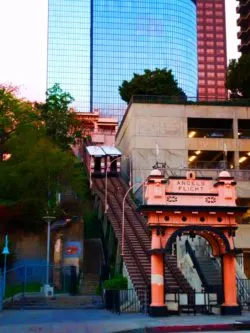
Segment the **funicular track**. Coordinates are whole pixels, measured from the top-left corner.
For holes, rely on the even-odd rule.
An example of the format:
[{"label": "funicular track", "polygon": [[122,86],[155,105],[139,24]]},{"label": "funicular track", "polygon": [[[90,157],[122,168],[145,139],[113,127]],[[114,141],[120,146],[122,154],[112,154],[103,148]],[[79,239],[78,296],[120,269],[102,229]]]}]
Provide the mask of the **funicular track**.
[{"label": "funicular track", "polygon": [[[151,242],[149,229],[148,231],[146,221],[136,210],[136,206],[130,197],[128,195],[126,199],[124,218],[125,217],[124,258],[123,259],[132,282],[135,288],[141,304],[146,305],[145,289],[149,290],[150,282],[150,276],[151,272],[150,267],[150,246]],[[117,177],[108,177],[108,208],[107,216],[114,230],[120,249],[122,242],[122,206],[123,198],[128,188],[121,178]],[[177,267],[176,257],[171,255],[165,255],[165,287],[167,292],[177,292],[175,291],[191,292],[192,290],[185,278]],[[105,196],[105,178],[93,178],[93,190],[98,196],[104,208]]]}]

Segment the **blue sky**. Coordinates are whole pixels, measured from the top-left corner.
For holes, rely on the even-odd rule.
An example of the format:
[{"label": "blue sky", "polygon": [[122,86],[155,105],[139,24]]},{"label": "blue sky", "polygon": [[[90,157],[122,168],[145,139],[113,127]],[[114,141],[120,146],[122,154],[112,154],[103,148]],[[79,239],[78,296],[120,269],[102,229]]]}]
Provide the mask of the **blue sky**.
[{"label": "blue sky", "polygon": [[[8,0],[6,1],[0,0],[0,21],[1,41],[0,64],[0,84],[11,84],[20,87],[20,95],[31,100],[37,100],[41,101],[44,99],[46,87],[47,37],[47,4],[48,0]],[[237,4],[237,0],[226,0],[227,26],[228,42],[227,40],[228,58],[229,59],[238,57],[237,48],[238,42],[236,36],[238,29],[236,26],[236,21],[237,17],[235,9]]]}]

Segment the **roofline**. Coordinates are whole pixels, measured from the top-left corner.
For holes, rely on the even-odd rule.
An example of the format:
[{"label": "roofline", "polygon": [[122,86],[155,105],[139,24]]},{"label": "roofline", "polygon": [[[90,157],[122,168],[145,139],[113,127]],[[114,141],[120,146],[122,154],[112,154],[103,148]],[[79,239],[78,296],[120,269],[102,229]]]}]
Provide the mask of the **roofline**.
[{"label": "roofline", "polygon": [[[230,100],[222,99],[224,100],[206,101],[198,101],[197,97],[186,97],[191,99],[189,100],[183,101],[183,99],[178,101],[178,99],[174,100],[175,96],[170,97],[164,96],[135,95],[131,97],[131,98],[128,104],[125,112],[121,122],[118,128],[115,138],[117,137],[124,122],[127,116],[129,109],[132,104],[151,104],[158,105],[156,104],[163,105],[161,104],[168,105],[188,105],[201,106],[205,106],[210,105],[208,106],[223,107],[250,107],[250,99],[242,99]],[[172,97],[172,102],[171,100]]]}]

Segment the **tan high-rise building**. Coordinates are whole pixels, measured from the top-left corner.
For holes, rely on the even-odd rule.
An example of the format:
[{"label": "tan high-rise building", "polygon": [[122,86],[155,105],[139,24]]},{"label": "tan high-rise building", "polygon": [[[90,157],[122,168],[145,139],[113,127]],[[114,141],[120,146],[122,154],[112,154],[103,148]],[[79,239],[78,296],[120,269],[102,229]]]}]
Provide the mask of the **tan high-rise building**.
[{"label": "tan high-rise building", "polygon": [[225,79],[227,66],[226,45],[226,33],[225,0],[197,0],[197,19],[198,41],[198,96],[200,100],[218,100],[227,98],[227,93],[225,87]]}]

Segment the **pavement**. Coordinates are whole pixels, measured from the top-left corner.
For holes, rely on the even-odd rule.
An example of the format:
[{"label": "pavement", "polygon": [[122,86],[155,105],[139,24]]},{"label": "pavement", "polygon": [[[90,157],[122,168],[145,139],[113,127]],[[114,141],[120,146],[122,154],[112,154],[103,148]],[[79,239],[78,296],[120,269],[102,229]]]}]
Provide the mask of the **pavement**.
[{"label": "pavement", "polygon": [[[188,315],[172,316],[161,318],[153,318],[143,314],[138,313],[134,314],[126,314],[124,313],[120,315],[114,314],[106,310],[91,310],[6,310],[0,313],[0,333],[93,333],[97,333],[124,332],[130,330],[136,330],[135,333],[143,332],[152,333],[174,332],[221,331],[228,331],[233,328],[233,324],[239,321],[248,322],[250,327],[250,313],[245,313],[241,316],[197,315]],[[250,333],[250,328],[246,331]]]}]

